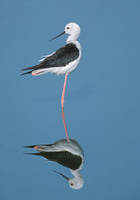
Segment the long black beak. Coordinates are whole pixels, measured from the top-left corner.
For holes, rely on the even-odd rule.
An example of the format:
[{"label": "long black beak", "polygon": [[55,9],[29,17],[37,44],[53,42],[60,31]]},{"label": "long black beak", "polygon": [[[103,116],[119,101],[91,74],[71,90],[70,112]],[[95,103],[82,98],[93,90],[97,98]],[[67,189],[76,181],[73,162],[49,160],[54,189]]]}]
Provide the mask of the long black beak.
[{"label": "long black beak", "polygon": [[51,41],[59,37],[64,34],[65,34],[65,31],[55,37],[49,40],[50,41]]},{"label": "long black beak", "polygon": [[67,180],[68,180],[70,179],[61,173],[54,170],[52,171],[59,174]]}]

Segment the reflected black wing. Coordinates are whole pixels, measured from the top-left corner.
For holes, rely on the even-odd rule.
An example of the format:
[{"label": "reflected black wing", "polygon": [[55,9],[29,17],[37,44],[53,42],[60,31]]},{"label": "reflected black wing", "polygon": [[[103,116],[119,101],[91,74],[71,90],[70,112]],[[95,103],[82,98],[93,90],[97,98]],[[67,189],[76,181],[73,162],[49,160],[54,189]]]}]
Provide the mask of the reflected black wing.
[{"label": "reflected black wing", "polygon": [[66,151],[62,151],[60,152],[47,152],[31,153],[26,153],[29,155],[34,155],[41,156],[51,161],[57,162],[58,163],[64,166],[74,170],[78,169],[82,162],[82,160],[80,156],[74,155],[71,153]]},{"label": "reflected black wing", "polygon": [[64,166],[74,170],[78,169],[82,162],[82,160],[80,156],[74,155],[71,153],[66,151],[62,151],[60,152],[40,152],[40,155],[46,158],[51,161],[54,161]]}]

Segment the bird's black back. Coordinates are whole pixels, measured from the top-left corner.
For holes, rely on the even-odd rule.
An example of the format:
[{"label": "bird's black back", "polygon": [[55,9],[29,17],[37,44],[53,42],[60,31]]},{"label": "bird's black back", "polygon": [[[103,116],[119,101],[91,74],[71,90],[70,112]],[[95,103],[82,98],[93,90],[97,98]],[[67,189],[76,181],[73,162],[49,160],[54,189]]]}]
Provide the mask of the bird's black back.
[{"label": "bird's black back", "polygon": [[46,58],[43,62],[36,66],[36,69],[40,69],[54,67],[66,66],[68,64],[78,58],[79,54],[79,50],[76,46],[75,44],[71,43],[68,44],[63,47],[59,49],[52,55]]}]

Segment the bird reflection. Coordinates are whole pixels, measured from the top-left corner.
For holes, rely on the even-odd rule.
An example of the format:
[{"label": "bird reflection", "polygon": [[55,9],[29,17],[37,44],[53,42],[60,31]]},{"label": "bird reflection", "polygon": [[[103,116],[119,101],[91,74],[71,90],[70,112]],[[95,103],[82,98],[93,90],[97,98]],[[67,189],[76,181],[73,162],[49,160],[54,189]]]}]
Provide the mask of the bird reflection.
[{"label": "bird reflection", "polygon": [[70,169],[71,172],[73,176],[74,177],[70,178],[66,177],[65,175],[59,172],[55,171],[52,171],[60,175],[65,178],[69,182],[69,186],[73,189],[78,189],[82,188],[84,184],[84,180],[82,174],[81,176],[80,170],[82,169],[84,161],[84,152],[83,150],[76,140],[70,139],[69,138],[69,143],[66,139],[62,139],[58,141],[57,141],[53,144],[36,145],[28,146],[24,146],[28,148],[33,148],[38,151],[40,152],[36,153],[28,153],[29,155],[33,155],[42,156],[47,159],[58,163]]}]

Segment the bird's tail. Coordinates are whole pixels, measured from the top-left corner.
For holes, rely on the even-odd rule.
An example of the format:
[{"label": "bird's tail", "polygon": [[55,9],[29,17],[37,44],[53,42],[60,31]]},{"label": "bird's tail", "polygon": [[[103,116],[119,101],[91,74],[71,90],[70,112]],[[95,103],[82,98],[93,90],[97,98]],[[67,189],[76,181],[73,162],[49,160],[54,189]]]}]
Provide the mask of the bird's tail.
[{"label": "bird's tail", "polygon": [[21,69],[21,71],[23,71],[30,70],[27,72],[25,72],[20,75],[24,75],[32,73],[35,69],[36,71],[37,65],[30,67]]},{"label": "bird's tail", "polygon": [[39,153],[23,153],[27,155],[32,155],[41,156],[41,154]]},{"label": "bird's tail", "polygon": [[33,148],[38,145],[31,145],[29,146],[23,146],[26,148]]},{"label": "bird's tail", "polygon": [[28,70],[30,71],[20,74],[22,75],[31,74],[31,72],[33,76],[38,76],[49,72],[49,70],[47,69],[43,69],[45,68],[39,69],[37,64],[36,66],[35,64],[35,66],[22,69],[20,70],[23,71]]}]

